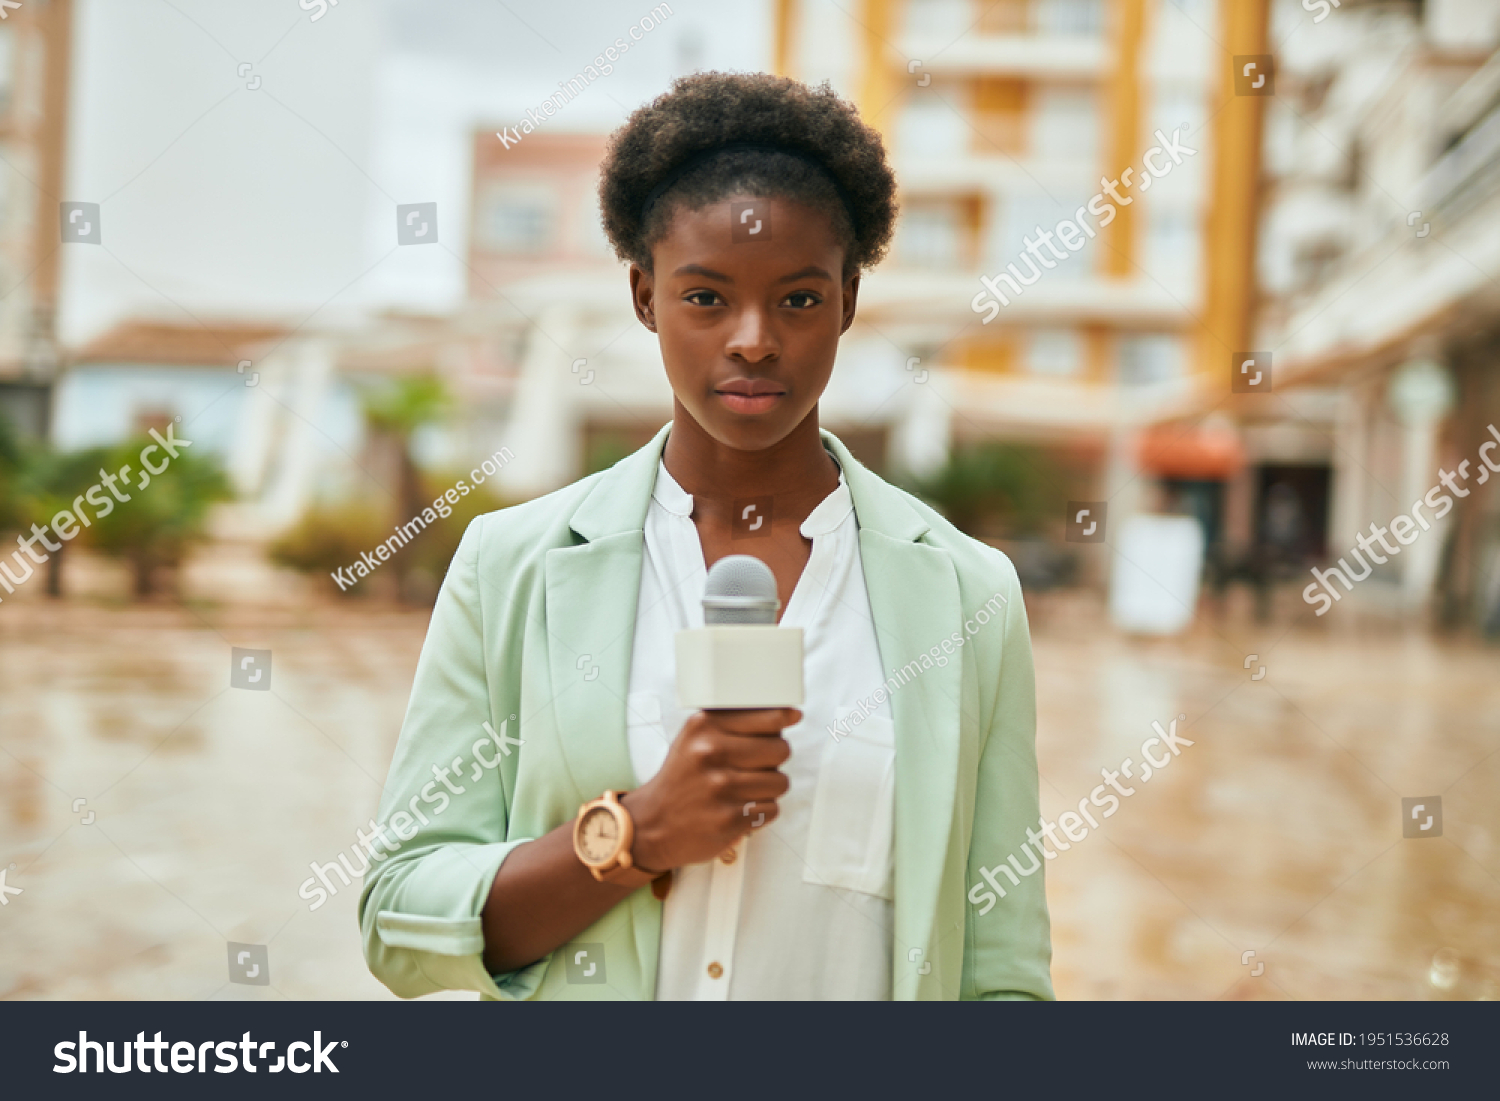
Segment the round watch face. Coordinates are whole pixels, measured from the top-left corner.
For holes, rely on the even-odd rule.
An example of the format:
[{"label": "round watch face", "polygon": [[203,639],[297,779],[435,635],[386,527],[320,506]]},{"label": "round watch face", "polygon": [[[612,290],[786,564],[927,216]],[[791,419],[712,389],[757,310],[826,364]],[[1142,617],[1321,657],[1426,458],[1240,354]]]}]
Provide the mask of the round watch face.
[{"label": "round watch face", "polygon": [[620,839],[620,826],[613,813],[607,807],[594,807],[582,820],[577,834],[580,853],[586,861],[596,864],[606,863],[616,852]]}]

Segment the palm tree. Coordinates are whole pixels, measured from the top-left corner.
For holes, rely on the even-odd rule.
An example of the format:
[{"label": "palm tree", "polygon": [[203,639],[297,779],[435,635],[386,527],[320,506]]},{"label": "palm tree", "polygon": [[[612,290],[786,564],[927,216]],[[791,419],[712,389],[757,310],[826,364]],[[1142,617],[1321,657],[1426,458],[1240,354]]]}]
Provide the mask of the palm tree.
[{"label": "palm tree", "polygon": [[399,470],[397,494],[398,523],[418,513],[425,502],[419,472],[412,454],[412,439],[417,429],[443,419],[450,406],[450,398],[441,379],[432,373],[400,378],[378,389],[367,390],[362,397],[363,412],[374,436],[395,447],[398,457]]},{"label": "palm tree", "polygon": [[[419,514],[427,502],[423,481],[412,452],[413,437],[419,428],[443,420],[450,407],[450,397],[441,379],[434,374],[428,373],[399,378],[378,389],[367,390],[362,399],[363,410],[376,442],[395,452],[398,468],[398,481],[393,522],[399,525]],[[414,566],[411,556],[398,556],[392,567],[400,593],[406,594],[408,578]]]}]

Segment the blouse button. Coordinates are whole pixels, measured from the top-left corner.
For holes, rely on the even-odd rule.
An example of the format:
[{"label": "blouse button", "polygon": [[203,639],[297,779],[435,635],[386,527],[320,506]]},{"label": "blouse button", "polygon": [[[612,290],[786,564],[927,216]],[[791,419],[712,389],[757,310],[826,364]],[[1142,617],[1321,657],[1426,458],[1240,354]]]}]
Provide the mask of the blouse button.
[{"label": "blouse button", "polygon": [[719,859],[724,865],[730,865],[734,863],[737,858],[737,853],[734,847],[729,847],[720,854]]},{"label": "blouse button", "polygon": [[710,977],[714,979],[720,978],[723,973],[723,967],[717,962],[711,962],[708,966],[707,971]]}]

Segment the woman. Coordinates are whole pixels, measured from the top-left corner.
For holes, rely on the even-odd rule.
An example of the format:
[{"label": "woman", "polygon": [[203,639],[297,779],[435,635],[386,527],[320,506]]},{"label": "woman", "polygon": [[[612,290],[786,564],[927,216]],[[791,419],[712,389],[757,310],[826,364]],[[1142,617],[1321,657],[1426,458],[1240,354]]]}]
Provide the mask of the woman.
[{"label": "woman", "polygon": [[[861,273],[884,254],[895,216],[895,183],[878,136],[834,93],[773,76],[704,73],[682,79],[613,135],[599,186],[605,230],[628,271],[636,317],[657,336],[675,399],[673,419],[646,447],[607,470],[540,499],[475,520],[454,557],[435,608],[387,786],[360,913],[371,971],[400,996],[469,988],[489,998],[1050,998],[1050,944],[1042,874],[998,880],[979,871],[1018,850],[1038,817],[1033,675],[1024,607],[1011,563],[858,464],[817,419],[840,336],[854,320]],[[731,553],[753,553],[774,571],[783,625],[803,628],[806,698],[801,710],[686,711],[676,706],[673,636],[701,624],[706,566]]]}]

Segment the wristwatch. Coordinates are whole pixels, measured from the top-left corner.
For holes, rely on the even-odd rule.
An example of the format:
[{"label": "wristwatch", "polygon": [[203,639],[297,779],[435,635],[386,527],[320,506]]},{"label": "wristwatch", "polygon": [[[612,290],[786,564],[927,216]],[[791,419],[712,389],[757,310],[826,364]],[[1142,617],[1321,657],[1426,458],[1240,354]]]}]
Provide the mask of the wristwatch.
[{"label": "wristwatch", "polygon": [[606,791],[601,797],[582,806],[574,825],[573,839],[575,852],[596,880],[635,890],[649,882],[653,882],[653,894],[659,899],[664,899],[670,887],[671,873],[651,872],[634,863],[631,852],[634,839],[634,825],[630,813],[619,800],[626,792]]}]

